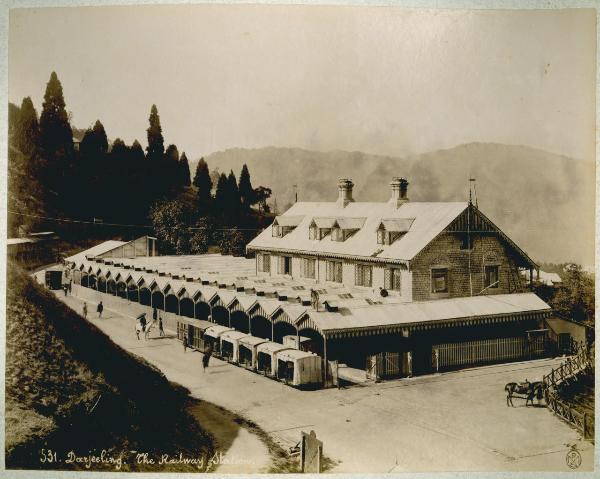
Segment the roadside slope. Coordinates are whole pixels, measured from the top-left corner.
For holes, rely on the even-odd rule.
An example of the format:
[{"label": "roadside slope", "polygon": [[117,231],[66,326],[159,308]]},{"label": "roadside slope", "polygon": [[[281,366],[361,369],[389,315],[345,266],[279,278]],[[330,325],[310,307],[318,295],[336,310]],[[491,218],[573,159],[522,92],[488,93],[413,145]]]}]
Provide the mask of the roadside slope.
[{"label": "roadside slope", "polygon": [[[133,450],[159,457],[162,453],[176,456],[180,453],[187,457],[210,457],[213,453],[212,440],[188,411],[190,407],[188,391],[169,382],[161,372],[145,361],[131,355],[115,344],[100,330],[80,317],[35,283],[16,266],[9,264],[7,283],[6,416],[6,467],[32,469],[84,469],[84,464],[67,464],[65,460],[70,449],[82,456],[107,450],[107,456],[115,457]],[[129,454],[120,471],[187,472],[198,471],[197,467],[189,464],[151,465],[138,464]],[[52,449],[63,462],[40,460],[41,449]],[[92,470],[116,470],[115,464],[101,463],[92,465]]]}]

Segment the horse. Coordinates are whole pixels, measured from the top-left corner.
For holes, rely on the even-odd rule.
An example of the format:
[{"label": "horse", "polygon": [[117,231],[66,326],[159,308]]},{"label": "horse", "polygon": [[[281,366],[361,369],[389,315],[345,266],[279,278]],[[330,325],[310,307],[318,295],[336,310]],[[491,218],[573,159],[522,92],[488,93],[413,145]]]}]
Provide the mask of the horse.
[{"label": "horse", "polygon": [[512,382],[506,384],[505,389],[507,393],[507,406],[515,407],[512,401],[513,397],[524,399],[526,399],[526,408],[529,404],[530,401],[533,407],[533,399],[541,400],[543,396],[543,381],[535,381],[531,382],[526,380],[524,383],[518,383]]}]

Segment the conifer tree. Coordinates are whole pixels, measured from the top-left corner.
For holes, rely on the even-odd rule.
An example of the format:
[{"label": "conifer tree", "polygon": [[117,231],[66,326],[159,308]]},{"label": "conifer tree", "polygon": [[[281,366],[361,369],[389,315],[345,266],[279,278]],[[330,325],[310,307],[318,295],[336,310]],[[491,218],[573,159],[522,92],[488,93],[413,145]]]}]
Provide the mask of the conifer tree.
[{"label": "conifer tree", "polygon": [[203,217],[208,216],[210,212],[210,208],[212,197],[211,193],[213,184],[210,175],[207,163],[202,157],[197,164],[193,183],[198,189],[197,193],[198,203],[198,216]]},{"label": "conifer tree", "polygon": [[230,184],[226,175],[223,172],[219,177],[215,193],[214,210],[217,214],[222,215],[228,215],[230,209],[229,204],[229,200],[230,196],[229,191]]},{"label": "conifer tree", "polygon": [[190,172],[189,163],[185,152],[183,152],[180,158],[179,164],[180,176],[180,184],[185,187],[189,187],[191,184]]},{"label": "conifer tree", "polygon": [[235,175],[231,169],[228,179],[227,177],[229,185],[228,190],[228,211],[232,219],[233,220],[238,218],[241,209],[240,194],[237,182]]},{"label": "conifer tree", "polygon": [[241,171],[239,179],[239,193],[242,207],[244,211],[248,211],[254,203],[254,191],[251,183],[250,176],[248,168],[246,164],[244,164]]},{"label": "conifer tree", "polygon": [[131,151],[131,157],[133,161],[137,162],[143,160],[144,160],[144,154],[143,149],[141,145],[137,139],[135,139],[130,149]]},{"label": "conifer tree", "polygon": [[164,141],[161,128],[160,119],[156,105],[152,104],[149,120],[149,127],[147,130],[148,145],[146,150],[147,152],[147,158],[151,160],[159,161],[163,159],[164,151]]},{"label": "conifer tree", "polygon": [[25,97],[22,102],[17,121],[16,120],[15,144],[22,153],[29,156],[37,149],[39,138],[39,127],[38,118],[34,106],[30,97]]},{"label": "conifer tree", "polygon": [[63,94],[62,86],[55,72],[52,72],[48,83],[47,84],[42,111],[39,123],[40,137],[40,144],[48,160],[55,155],[65,156],[71,153],[73,149],[73,144],[72,131],[69,121]]}]

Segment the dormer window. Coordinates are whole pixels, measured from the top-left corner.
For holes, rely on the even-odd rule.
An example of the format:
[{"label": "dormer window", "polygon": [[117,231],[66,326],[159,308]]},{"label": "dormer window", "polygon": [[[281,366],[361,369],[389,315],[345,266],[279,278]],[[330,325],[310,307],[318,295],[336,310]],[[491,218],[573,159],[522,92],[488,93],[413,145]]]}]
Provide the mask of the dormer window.
[{"label": "dormer window", "polygon": [[309,228],[309,239],[314,240],[320,240],[330,234],[331,230],[331,228],[327,227],[319,227],[313,220],[313,222]]},{"label": "dormer window", "polygon": [[366,218],[337,218],[332,228],[331,232],[332,236],[331,239],[334,241],[344,241],[352,236],[361,229],[365,222]]},{"label": "dormer window", "polygon": [[291,216],[284,215],[276,217],[272,225],[272,237],[283,237],[295,229],[301,222],[304,217],[302,216]]},{"label": "dormer window", "polygon": [[409,218],[407,219],[383,219],[380,224],[377,230],[377,243],[383,245],[391,245],[409,231],[411,226],[414,221],[414,218]]},{"label": "dormer window", "polygon": [[344,235],[342,230],[338,227],[334,227],[331,231],[331,240],[340,242],[344,241]]}]

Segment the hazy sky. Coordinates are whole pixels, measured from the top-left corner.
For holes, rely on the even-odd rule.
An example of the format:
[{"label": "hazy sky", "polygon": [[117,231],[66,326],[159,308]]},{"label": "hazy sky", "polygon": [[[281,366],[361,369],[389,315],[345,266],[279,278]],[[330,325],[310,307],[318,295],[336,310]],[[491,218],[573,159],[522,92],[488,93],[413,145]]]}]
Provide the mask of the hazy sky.
[{"label": "hazy sky", "polygon": [[383,7],[357,7],[216,5],[13,9],[10,14],[9,51],[9,99],[19,105],[24,96],[31,96],[39,115],[46,83],[52,70],[57,71],[74,124],[82,129],[101,119],[111,140],[119,136],[129,143],[136,138],[145,146],[150,105],[157,103],[166,144],[174,143],[191,158],[232,147],[291,146],[321,150],[342,149],[394,155],[425,152],[474,141],[522,144],[577,158],[595,159],[595,14],[594,10],[498,11],[472,11],[412,10]]}]

